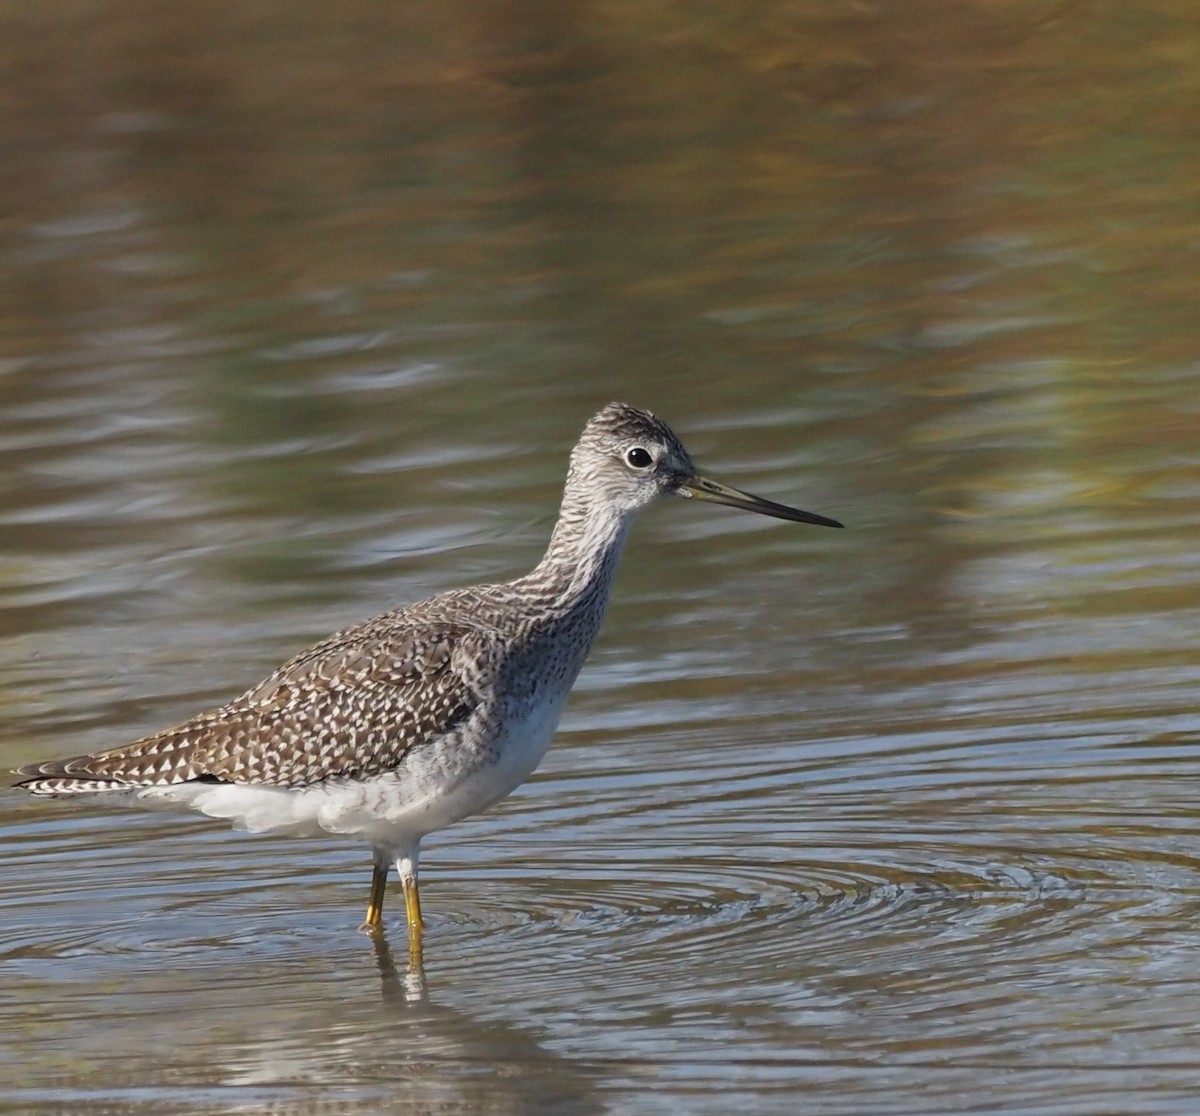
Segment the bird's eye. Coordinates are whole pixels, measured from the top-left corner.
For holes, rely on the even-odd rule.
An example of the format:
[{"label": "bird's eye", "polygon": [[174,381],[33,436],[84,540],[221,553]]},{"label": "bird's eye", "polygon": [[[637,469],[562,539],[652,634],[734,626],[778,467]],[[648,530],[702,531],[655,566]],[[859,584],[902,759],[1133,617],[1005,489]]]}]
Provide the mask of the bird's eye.
[{"label": "bird's eye", "polygon": [[637,469],[644,469],[650,466],[653,462],[653,457],[647,450],[641,447],[635,447],[628,450],[625,455],[625,461],[631,467]]}]

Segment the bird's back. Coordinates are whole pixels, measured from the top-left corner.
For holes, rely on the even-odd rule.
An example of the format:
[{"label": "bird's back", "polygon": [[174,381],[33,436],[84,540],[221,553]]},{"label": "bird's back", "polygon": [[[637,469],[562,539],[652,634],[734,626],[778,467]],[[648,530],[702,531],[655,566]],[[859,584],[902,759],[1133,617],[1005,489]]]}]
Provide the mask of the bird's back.
[{"label": "bird's back", "polygon": [[65,795],[173,785],[197,781],[298,788],[333,779],[365,779],[397,768],[412,749],[459,736],[461,746],[486,748],[501,719],[529,715],[538,703],[560,710],[600,624],[596,608],[531,607],[527,588],[518,581],[455,589],[345,628],[297,654],[264,680],[225,705],[117,748],[23,767],[19,786],[41,795]]}]

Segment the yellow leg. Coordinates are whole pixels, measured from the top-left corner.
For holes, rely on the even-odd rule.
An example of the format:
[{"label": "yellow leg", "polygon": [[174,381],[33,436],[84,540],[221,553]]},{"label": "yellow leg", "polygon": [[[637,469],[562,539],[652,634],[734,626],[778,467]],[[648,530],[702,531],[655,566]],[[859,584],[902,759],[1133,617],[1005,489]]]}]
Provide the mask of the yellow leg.
[{"label": "yellow leg", "polygon": [[415,875],[410,879],[403,879],[403,888],[407,918],[410,931],[415,931],[419,936],[424,926],[420,905],[419,893],[417,881]]},{"label": "yellow leg", "polygon": [[359,930],[370,932],[379,930],[382,925],[382,910],[389,867],[387,856],[376,851],[371,887],[366,917]]},{"label": "yellow leg", "polygon": [[424,922],[421,913],[417,875],[417,854],[415,848],[410,854],[402,855],[397,859],[397,866],[401,881],[404,895],[409,934],[409,949],[410,963],[419,966],[422,962],[422,942]]}]

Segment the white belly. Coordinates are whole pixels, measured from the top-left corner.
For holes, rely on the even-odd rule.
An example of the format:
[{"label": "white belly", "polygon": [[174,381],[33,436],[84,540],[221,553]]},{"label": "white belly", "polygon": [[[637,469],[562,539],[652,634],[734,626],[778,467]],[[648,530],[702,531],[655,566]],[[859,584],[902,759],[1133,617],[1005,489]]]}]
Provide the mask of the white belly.
[{"label": "white belly", "polygon": [[396,770],[362,780],[333,780],[304,787],[286,788],[230,783],[189,783],[136,791],[137,804],[153,808],[189,808],[216,818],[223,818],[248,831],[297,835],[342,834],[385,847],[399,847],[491,806],[524,782],[540,763],[555,732],[567,694],[555,702],[535,708],[522,717],[505,719],[505,728],[484,757],[459,745],[432,744],[416,747]]}]

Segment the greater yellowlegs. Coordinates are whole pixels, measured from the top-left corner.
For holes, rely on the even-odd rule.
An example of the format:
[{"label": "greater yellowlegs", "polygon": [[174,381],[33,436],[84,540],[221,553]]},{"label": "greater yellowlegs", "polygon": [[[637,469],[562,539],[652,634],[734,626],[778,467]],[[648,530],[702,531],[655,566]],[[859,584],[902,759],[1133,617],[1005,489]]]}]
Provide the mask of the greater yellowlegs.
[{"label": "greater yellowlegs", "polygon": [[648,412],[614,402],[590,419],[571,455],[560,512],[545,555],[533,571],[513,581],[453,590],[345,629],[302,652],[231,703],[119,748],[20,768],[21,786],[42,797],[90,795],[153,808],[192,809],[254,832],[343,835],[366,841],[373,847],[374,869],[364,929],[378,930],[389,867],[394,862],[403,886],[411,951],[419,958],[422,924],[417,878],[420,839],[502,799],[531,775],[547,749],[570,690],[600,627],[622,547],[635,514],[661,496],[674,495],[738,507],[786,520],[840,528],[841,523],[736,490],[698,475],[690,457],[669,426]]}]

